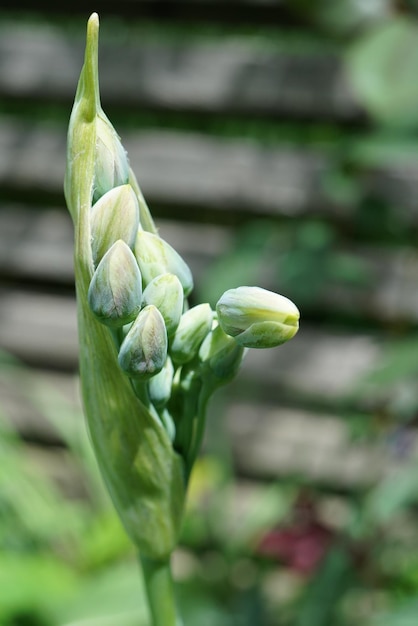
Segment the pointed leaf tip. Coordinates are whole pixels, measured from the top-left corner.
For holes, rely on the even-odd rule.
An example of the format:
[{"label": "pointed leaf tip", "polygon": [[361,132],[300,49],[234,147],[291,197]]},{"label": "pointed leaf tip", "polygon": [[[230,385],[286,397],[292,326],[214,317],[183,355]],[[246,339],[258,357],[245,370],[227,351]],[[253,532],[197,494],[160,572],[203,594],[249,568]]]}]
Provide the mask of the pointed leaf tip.
[{"label": "pointed leaf tip", "polygon": [[97,12],[93,12],[90,16],[89,20],[88,21],[88,29],[93,28],[98,28],[99,26],[99,17]]},{"label": "pointed leaf tip", "polygon": [[99,35],[99,19],[97,13],[93,13],[90,17],[87,24],[87,30],[85,54],[83,73],[84,98],[88,104],[89,111],[89,115],[92,119],[100,107],[99,83],[98,74],[98,57]]}]

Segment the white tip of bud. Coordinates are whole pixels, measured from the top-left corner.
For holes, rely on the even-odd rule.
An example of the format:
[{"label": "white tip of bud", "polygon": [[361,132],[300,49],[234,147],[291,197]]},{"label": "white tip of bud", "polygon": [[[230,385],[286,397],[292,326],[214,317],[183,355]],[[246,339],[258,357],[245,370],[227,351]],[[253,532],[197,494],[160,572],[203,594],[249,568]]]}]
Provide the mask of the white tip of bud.
[{"label": "white tip of bud", "polygon": [[176,275],[180,281],[186,296],[190,293],[193,287],[193,280],[191,272],[187,264],[177,252],[166,241],[155,234],[146,231],[138,230],[135,246],[135,254],[146,284],[150,282],[159,275],[166,273],[170,273]]},{"label": "white tip of bud", "polygon": [[129,179],[129,164],[127,155],[115,130],[102,110],[96,117],[96,154],[93,201],[96,201],[108,191],[114,187],[128,183]]},{"label": "white tip of bud", "polygon": [[167,334],[163,318],[157,308],[153,304],[142,309],[134,323],[125,338],[120,349],[118,359],[121,369],[127,374],[133,378],[142,380],[146,380],[159,373],[163,368],[167,358]]},{"label": "white tip of bud", "polygon": [[298,309],[292,301],[285,297],[258,287],[250,287],[245,286],[226,291],[217,303],[216,307],[219,323],[225,333],[232,336],[242,346],[250,348],[268,348],[277,346],[291,339],[298,332],[300,314]]},{"label": "white tip of bud", "polygon": [[125,242],[117,240],[104,256],[93,275],[88,292],[88,302],[93,313],[101,322],[109,326],[118,327],[128,323],[134,319],[140,310],[142,297],[141,275],[135,258],[132,252]]},{"label": "white tip of bud", "polygon": [[128,184],[113,188],[106,193],[93,205],[90,215],[91,236],[93,261],[96,266],[108,249],[119,239],[124,241],[131,249],[134,245],[139,224],[139,208],[136,196],[131,186]]},{"label": "white tip of bud", "polygon": [[167,333],[169,337],[174,333],[179,323],[183,310],[184,297],[183,288],[178,278],[174,274],[167,273],[159,275],[148,284],[143,293],[143,306],[152,304],[156,306],[162,315],[166,325]]},{"label": "white tip of bud", "polygon": [[170,398],[174,373],[174,368],[171,359],[168,357],[164,366],[160,372],[151,378],[148,384],[149,396],[151,401],[157,409],[162,409],[167,403]]}]

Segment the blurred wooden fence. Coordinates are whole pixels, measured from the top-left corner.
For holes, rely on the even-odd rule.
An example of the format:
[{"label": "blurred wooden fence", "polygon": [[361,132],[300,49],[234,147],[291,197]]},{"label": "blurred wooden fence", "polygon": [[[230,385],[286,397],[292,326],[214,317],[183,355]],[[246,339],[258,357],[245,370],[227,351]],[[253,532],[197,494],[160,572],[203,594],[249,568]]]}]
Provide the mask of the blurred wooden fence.
[{"label": "blurred wooden fence", "polygon": [[[313,220],[336,231],[336,254],[357,261],[367,277],[366,283],[323,282],[319,298],[303,300],[300,334],[280,350],[252,352],[227,396],[227,424],[237,471],[256,480],[295,475],[336,490],[366,487],[402,461],[383,437],[368,443],[352,440],[353,420],[373,420],[386,411],[390,400],[383,391],[360,396],[352,390],[380,366],[391,337],[415,326],[418,320],[418,255],[412,244],[418,221],[418,165],[402,153],[376,154],[372,126],[354,93],[343,62],[341,41],[327,42],[288,12],[281,2],[146,2],[94,3],[101,16],[100,73],[103,106],[117,127],[161,232],[186,258],[198,280],[210,266],[230,250],[241,227],[263,221],[274,228],[293,227],[296,233]],[[72,226],[64,206],[62,185],[65,163],[66,128],[83,56],[86,7],[76,3],[71,16],[57,6],[47,14],[42,2],[20,14],[3,2],[0,23],[0,347],[31,366],[31,379],[48,380],[71,396],[78,362],[72,260]],[[0,377],[2,408],[30,441],[57,442],[29,401],[20,380]],[[297,299],[300,291],[266,270],[264,285]],[[412,448],[417,449],[415,432],[411,433]]]}]

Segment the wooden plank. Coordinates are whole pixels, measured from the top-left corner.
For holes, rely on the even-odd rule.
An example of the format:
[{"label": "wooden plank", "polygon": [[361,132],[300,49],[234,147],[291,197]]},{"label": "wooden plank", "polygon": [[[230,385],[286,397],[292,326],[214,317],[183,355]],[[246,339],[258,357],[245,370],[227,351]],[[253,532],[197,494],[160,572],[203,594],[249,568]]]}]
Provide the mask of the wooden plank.
[{"label": "wooden plank", "polygon": [[[226,140],[195,134],[181,134],[166,132],[149,132],[136,136],[126,136],[125,144],[132,163],[141,180],[144,191],[150,199],[155,198],[155,202],[164,206],[174,205],[219,212],[219,221],[231,211],[238,217],[242,215],[270,215],[294,217],[313,212],[335,215],[335,208],[324,193],[322,179],[330,165],[330,159],[318,150],[285,146],[278,148],[263,147],[245,140]],[[187,214],[198,217],[198,210]]]},{"label": "wooden plank", "polygon": [[[46,287],[73,289],[74,283],[73,258],[73,224],[67,211],[62,208],[53,208],[33,210],[22,205],[0,205],[0,278],[9,283],[42,284]],[[232,230],[213,225],[181,224],[166,220],[158,220],[159,233],[183,255],[193,270],[194,276],[199,277],[210,264],[230,247],[233,235]]]},{"label": "wooden plank", "polygon": [[[194,218],[204,218],[207,211],[216,211],[219,219],[228,218],[226,211],[233,211],[235,215],[247,214],[296,216],[312,211],[333,212],[322,190],[322,179],[328,160],[317,151],[287,147],[279,149],[265,148],[240,140],[223,140],[198,134],[171,132],[144,131],[124,133],[122,139],[149,203],[171,207],[171,213],[178,215],[181,206],[189,215],[192,208]],[[54,199],[62,198],[62,182],[65,169],[66,130],[47,124],[26,124],[14,119],[0,120],[0,185],[6,188],[9,194],[41,193]]]},{"label": "wooden plank", "polygon": [[[318,328],[304,324],[299,333],[292,341],[276,350],[251,350],[244,361],[240,382],[247,381],[262,389],[269,389],[270,393],[315,400],[332,402],[344,398],[363,377],[371,372],[379,365],[384,345],[383,337]],[[50,295],[2,289],[0,293],[0,348],[7,351],[33,365],[57,368],[73,371],[77,368],[78,355],[75,299],[71,297]]]},{"label": "wooden plank", "polygon": [[[411,222],[415,225],[417,221],[418,205],[417,201],[418,195],[418,169],[416,163],[416,159],[411,156],[408,160],[402,159],[398,163],[396,157],[390,164],[384,163],[370,168],[369,173],[364,182],[364,189],[366,194],[375,200],[377,200],[382,207],[390,207],[394,213],[391,221],[393,230],[400,227],[404,229]],[[416,147],[411,144],[410,149],[416,151]]]},{"label": "wooden plank", "polygon": [[[418,272],[418,252],[411,247],[386,248],[381,246],[352,245],[338,250],[339,254],[351,255],[361,267],[366,279],[360,285],[339,284],[323,281],[320,304],[314,302],[303,306],[304,315],[318,311],[319,305],[334,315],[394,324],[403,323],[418,324],[418,291],[416,287]],[[0,208],[0,277],[9,283],[26,284],[41,284],[45,287],[73,290],[73,226],[68,213],[61,209],[32,210],[21,206],[7,205]],[[168,220],[157,220],[161,235],[182,254],[192,269],[197,286],[205,276],[208,268],[231,249],[234,239],[234,229],[193,223],[178,223]],[[270,277],[264,285],[276,291],[285,291],[288,296],[297,299],[297,293],[293,293],[291,285],[282,286],[279,271],[277,276]],[[275,249],[274,256],[265,259],[265,266],[278,264],[280,250]]]},{"label": "wooden plank", "polygon": [[[237,469],[254,478],[271,480],[279,476],[293,476],[310,483],[349,488],[361,488],[370,487],[385,475],[392,473],[402,464],[413,463],[413,458],[416,452],[411,451],[411,456],[400,461],[389,445],[383,446],[377,442],[360,443],[352,440],[347,423],[331,415],[278,406],[274,407],[235,403],[229,408],[227,416],[228,432]],[[418,451],[418,432],[415,428],[410,434],[412,450]]]},{"label": "wooden plank", "polygon": [[77,356],[78,352],[77,343],[76,309],[75,298],[20,291],[8,291],[0,290],[0,348],[28,362],[34,363],[47,364],[52,367],[75,369],[77,365]]},{"label": "wooden plank", "polygon": [[51,412],[57,416],[62,427],[74,433],[79,427],[82,414],[78,391],[78,380],[74,375],[26,368],[20,364],[6,366],[2,364],[0,371],[0,388],[1,406],[0,419],[5,421],[27,440],[40,443],[44,446],[63,446],[63,437],[59,430],[51,420]]},{"label": "wooden plank", "polygon": [[[277,397],[298,398],[298,402],[304,401],[334,404],[351,396],[351,403],[356,405],[357,399],[352,397],[353,392],[363,379],[379,368],[386,343],[384,337],[366,333],[356,333],[345,330],[338,331],[306,324],[302,321],[299,333],[288,343],[274,350],[250,350],[243,364],[241,382],[250,385],[249,392],[258,385],[261,392]],[[245,393],[245,388],[239,393]]]},{"label": "wooden plank", "polygon": [[50,284],[65,286],[73,286],[74,282],[73,257],[73,226],[69,214],[63,209],[52,209],[37,210],[17,205],[7,205],[0,208],[0,276],[2,280]]},{"label": "wooden plank", "polygon": [[[199,221],[210,221],[236,224],[255,217],[299,218],[315,215],[346,222],[355,220],[358,207],[352,203],[344,204],[331,197],[327,190],[326,182],[334,170],[332,154],[319,148],[285,145],[266,147],[245,139],[224,139],[191,132],[145,130],[131,131],[123,132],[122,138],[130,156],[131,163],[154,214]],[[0,187],[9,198],[29,200],[35,202],[63,203],[62,184],[65,167],[66,128],[52,123],[30,123],[9,117],[0,117]],[[384,202],[393,201],[397,207],[396,219],[397,226],[405,230],[418,228],[418,166],[410,159],[405,167],[405,157],[395,155],[391,163],[365,165],[359,179],[351,181]]]},{"label": "wooden plank", "polygon": [[[100,78],[103,105],[167,111],[184,111],[217,114],[224,113],[297,118],[354,121],[363,115],[350,86],[341,58],[334,52],[302,53],[296,49],[286,50],[286,44],[261,46],[256,38],[237,36],[193,43],[155,39],[145,36],[121,42],[110,39],[104,25],[100,48]],[[49,103],[59,101],[71,104],[82,64],[84,48],[84,24],[78,38],[54,24],[8,22],[0,25],[0,56],[3,60],[0,69],[0,95],[5,98],[42,100]]]}]

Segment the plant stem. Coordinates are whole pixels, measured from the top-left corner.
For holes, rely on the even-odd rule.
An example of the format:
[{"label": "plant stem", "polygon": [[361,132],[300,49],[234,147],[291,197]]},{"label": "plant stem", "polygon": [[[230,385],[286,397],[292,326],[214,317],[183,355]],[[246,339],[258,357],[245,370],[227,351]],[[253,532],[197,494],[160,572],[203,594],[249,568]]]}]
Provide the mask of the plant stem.
[{"label": "plant stem", "polygon": [[176,604],[174,594],[173,583],[169,559],[159,561],[140,556],[146,591],[148,599],[150,613],[152,618],[152,626],[184,626],[177,612]]}]

